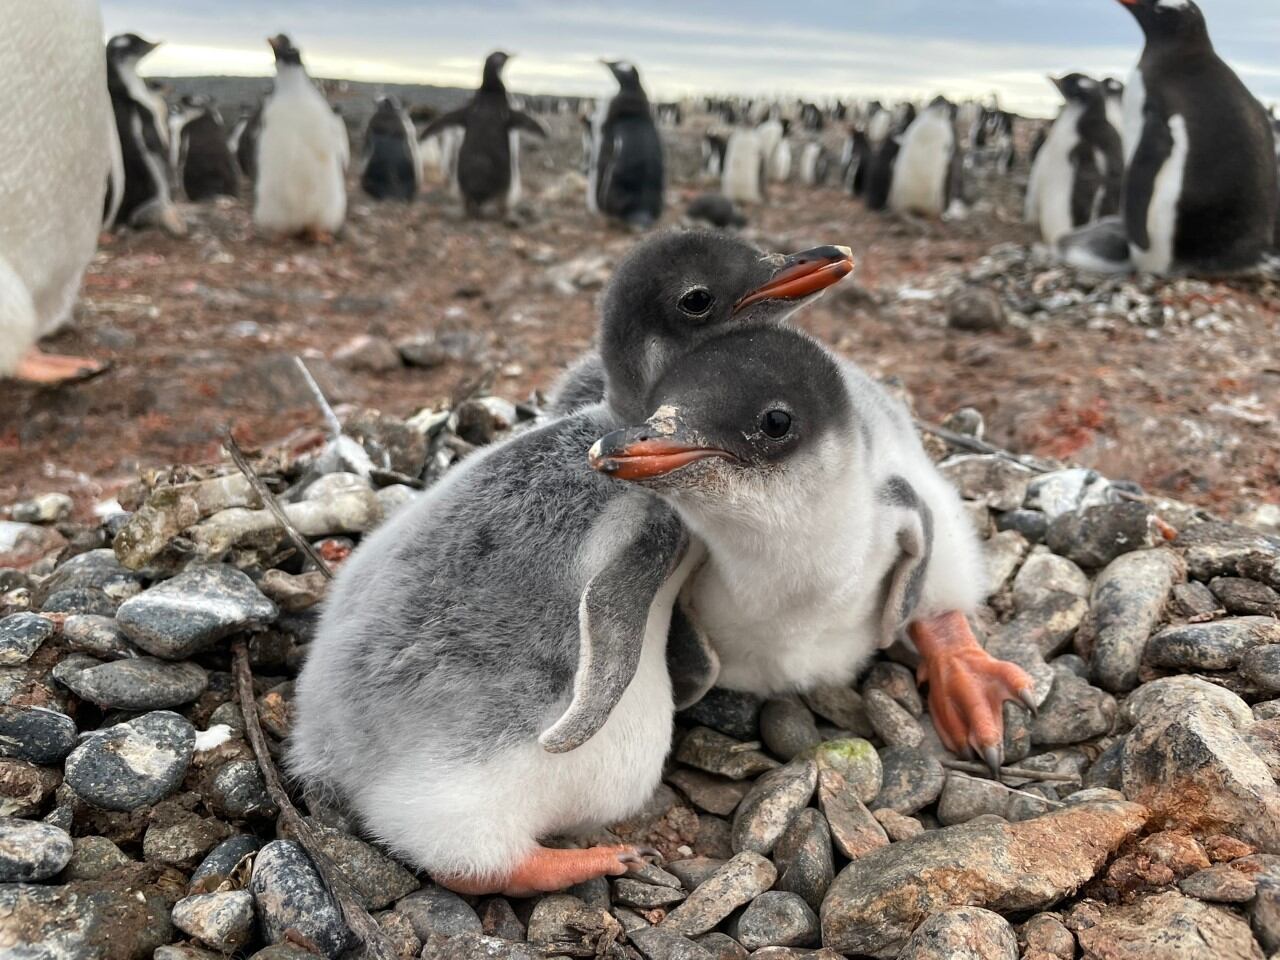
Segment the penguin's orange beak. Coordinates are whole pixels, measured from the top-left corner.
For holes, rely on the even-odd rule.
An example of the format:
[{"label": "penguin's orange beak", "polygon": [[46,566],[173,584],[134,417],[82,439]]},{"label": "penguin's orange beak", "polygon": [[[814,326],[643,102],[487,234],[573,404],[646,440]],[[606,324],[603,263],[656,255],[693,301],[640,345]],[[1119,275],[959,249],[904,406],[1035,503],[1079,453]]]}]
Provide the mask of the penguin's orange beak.
[{"label": "penguin's orange beak", "polygon": [[588,454],[590,465],[597,471],[621,480],[633,482],[649,480],[663,477],[700,460],[711,459],[737,460],[735,456],[724,450],[693,445],[673,438],[654,437],[651,426],[618,430],[597,441]]},{"label": "penguin's orange beak", "polygon": [[822,246],[787,257],[782,265],[768,282],[740,299],[733,309],[737,313],[756,303],[768,300],[797,300],[815,294],[838,282],[853,271],[855,265],[851,250],[843,246]]}]

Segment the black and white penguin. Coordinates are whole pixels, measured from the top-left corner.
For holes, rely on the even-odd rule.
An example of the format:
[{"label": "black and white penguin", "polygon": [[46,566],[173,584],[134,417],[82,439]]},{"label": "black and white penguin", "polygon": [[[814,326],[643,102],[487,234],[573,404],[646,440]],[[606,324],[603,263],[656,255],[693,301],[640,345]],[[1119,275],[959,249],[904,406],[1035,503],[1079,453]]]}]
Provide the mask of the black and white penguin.
[{"label": "black and white penguin", "polygon": [[759,130],[745,126],[738,126],[731,131],[726,142],[721,181],[721,191],[735,203],[755,205],[763,202],[765,195],[764,184],[766,172],[767,156]]},{"label": "black and white penguin", "polygon": [[778,140],[770,155],[768,173],[770,181],[776,183],[784,183],[790,180],[793,168],[793,147],[789,138],[790,130],[790,119],[783,118],[779,121],[782,131],[782,136]]},{"label": "black and white penguin", "polygon": [[631,227],[648,228],[661,217],[664,204],[665,177],[662,139],[655,124],[651,107],[635,66],[625,61],[603,61],[618,82],[619,90],[608,103],[598,128],[593,130],[592,153],[588,176],[588,208]]},{"label": "black and white penguin", "polygon": [[361,175],[361,186],[367,194],[377,200],[413,201],[419,193],[423,169],[417,133],[409,116],[395,97],[383,96],[378,98],[375,111],[365,130],[363,149],[364,164]]},{"label": "black and white penguin", "polygon": [[1124,93],[1124,140],[1127,162],[1123,206],[1133,265],[1140,270],[1160,274],[1178,270],[1231,270],[1254,265],[1274,239],[1278,184],[1271,126],[1266,111],[1214,49],[1203,13],[1192,0],[1120,0],[1138,21],[1146,37],[1145,49]]},{"label": "black and white penguin", "polygon": [[468,215],[477,216],[488,206],[495,204],[508,212],[519,202],[521,191],[519,168],[518,135],[523,132],[546,138],[546,130],[535,118],[512,108],[502,77],[502,70],[512,55],[499,51],[489,55],[485,62],[481,84],[472,99],[462,108],[446,114],[431,122],[423,134],[424,138],[454,127],[462,131],[456,166],[456,181]]},{"label": "black and white penguin", "polygon": [[1043,241],[1051,247],[1072,231],[1102,217],[1113,215],[1119,210],[1123,167],[1123,152],[1120,137],[1108,120],[1105,89],[1101,83],[1082,74],[1074,73],[1058,78],[1050,78],[1066,100],[1032,166],[1025,206],[1025,222],[1039,227]]},{"label": "black and white penguin", "polygon": [[274,88],[264,103],[257,143],[254,219],[256,226],[267,233],[282,235],[305,235],[315,239],[329,238],[339,230],[345,220],[347,204],[345,177],[350,147],[346,126],[308,76],[300,52],[286,35],[281,34],[267,40],[275,55],[277,76]]},{"label": "black and white penguin", "polygon": [[963,156],[955,132],[954,105],[942,97],[937,97],[911,124],[903,135],[894,167],[887,207],[895,212],[937,217],[958,212],[956,205],[962,203],[960,190]]},{"label": "black and white penguin", "polygon": [[727,138],[717,133],[709,132],[704,135],[702,142],[703,173],[706,177],[717,182],[721,179],[727,146]]},{"label": "black and white penguin", "polygon": [[1123,102],[1125,86],[1121,81],[1113,77],[1103,78],[1102,84],[1105,93],[1107,118],[1119,136],[1123,139],[1124,123],[1124,109]]},{"label": "black and white penguin", "polygon": [[205,98],[185,97],[173,117],[173,143],[176,156],[175,170],[186,199],[197,202],[221,196],[233,197],[238,194],[239,178],[222,119],[215,106]]},{"label": "black and white penguin", "polygon": [[854,196],[863,197],[867,190],[868,173],[874,152],[869,138],[863,128],[855,124],[851,127],[842,149],[840,166],[844,188]]},{"label": "black and white penguin", "polygon": [[830,168],[830,159],[822,143],[815,140],[804,144],[801,150],[799,174],[799,181],[807,187],[815,187],[824,185],[828,177]]},{"label": "black and white penguin", "polygon": [[983,551],[960,498],[927,457],[905,408],[868,377],[795,329],[742,326],[686,349],[645,394],[646,419],[602,438],[591,450],[591,462],[602,473],[652,491],[670,503],[707,554],[682,591],[681,604],[697,633],[704,635],[719,660],[718,686],[769,696],[850,682],[875,651],[909,635],[922,659],[920,676],[928,681],[932,719],[945,746],[958,753],[974,752],[995,769],[1003,762],[1001,706],[1006,699],[1034,703],[1031,679],[1018,667],[988,656],[973,635],[969,620],[985,595]]},{"label": "black and white penguin", "polygon": [[159,45],[131,33],[113,36],[107,44],[107,78],[124,164],[123,194],[107,202],[118,204],[115,223],[135,227],[158,225],[177,235],[185,234],[186,227],[173,204],[170,180],[170,134],[168,112],[161,97],[149,87],[137,71],[139,62]]},{"label": "black and white penguin", "polygon": [[116,133],[112,119],[112,104],[103,80],[106,71],[102,22],[97,0],[67,0],[61,4],[27,4],[0,29],[0,114],[5,124],[5,136],[0,139],[0,376],[49,385],[82,377],[102,369],[102,364],[89,358],[43,354],[35,345],[39,338],[54,333],[70,320],[84,274],[96,249]]},{"label": "black and white penguin", "polygon": [[868,209],[878,212],[887,209],[894,180],[894,176],[903,138],[918,117],[913,104],[908,102],[899,105],[892,112],[880,107],[878,103],[873,103],[867,131],[868,154],[861,194]]},{"label": "black and white penguin", "polygon": [[260,134],[263,103],[259,102],[256,106],[242,106],[241,114],[228,137],[228,148],[234,157],[240,173],[251,182],[256,181],[257,173],[257,158],[258,138]]}]

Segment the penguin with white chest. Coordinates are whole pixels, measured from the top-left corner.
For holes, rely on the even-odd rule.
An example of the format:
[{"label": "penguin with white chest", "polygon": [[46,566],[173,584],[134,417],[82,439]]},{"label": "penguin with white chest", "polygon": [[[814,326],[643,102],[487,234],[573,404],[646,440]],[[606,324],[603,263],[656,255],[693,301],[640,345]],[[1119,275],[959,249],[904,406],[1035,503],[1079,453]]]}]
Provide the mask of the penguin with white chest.
[{"label": "penguin with white chest", "polygon": [[168,113],[162,97],[150,89],[138,72],[139,62],[160,45],[133,34],[113,36],[107,44],[107,83],[112,103],[124,166],[123,193],[112,201],[117,207],[115,222],[137,228],[157,225],[176,235],[185,235],[186,227],[173,203],[170,181],[170,133]]},{"label": "penguin with white chest", "polygon": [[1025,222],[1039,227],[1044,243],[1054,246],[1068,233],[1102,217],[1114,215],[1119,209],[1123,166],[1123,152],[1119,135],[1108,120],[1105,88],[1098,81],[1077,72],[1063,77],[1051,79],[1066,101],[1035,159],[1030,176],[1025,207]]},{"label": "penguin with white chest", "polygon": [[363,147],[364,163],[361,175],[361,186],[367,194],[377,200],[397,200],[411,203],[420,191],[423,168],[417,133],[407,113],[394,97],[384,96],[378,98],[375,111],[366,128]]},{"label": "penguin with white chest", "polygon": [[69,0],[60,4],[28,4],[19,0],[3,0],[5,28],[0,33],[0,114],[6,129],[0,144],[0,376],[47,385],[78,378],[102,369],[102,364],[88,358],[48,355],[34,347],[37,339],[57,331],[70,320],[84,273],[94,255],[101,223],[115,134],[111,103],[106,86],[101,14],[96,0]]},{"label": "penguin with white chest", "polygon": [[962,151],[956,137],[954,120],[955,108],[946,98],[938,97],[911,124],[902,136],[900,148],[894,163],[892,181],[888,198],[888,208],[896,212],[938,217],[958,211],[953,205],[961,200]]},{"label": "penguin with white chest", "polygon": [[592,132],[592,147],[588,178],[588,207],[626,225],[637,228],[646,228],[657,222],[663,212],[665,176],[662,141],[636,67],[624,61],[603,61],[619,84],[619,91],[608,103],[602,122]]},{"label": "penguin with white chest", "polygon": [[329,239],[340,229],[345,219],[347,206],[345,173],[349,160],[349,141],[345,126],[312,81],[303,64],[301,54],[286,35],[281,34],[268,40],[275,57],[277,75],[274,89],[263,105],[260,129],[256,138],[256,174],[253,218],[256,226],[267,233],[288,236],[303,236],[317,240]]},{"label": "penguin with white chest", "polygon": [[754,205],[763,203],[767,155],[761,133],[751,127],[740,126],[733,129],[726,140],[721,177],[721,192],[735,203]]},{"label": "penguin with white chest", "polygon": [[1124,93],[1124,143],[1127,163],[1123,207],[1132,263],[1139,270],[1161,274],[1184,270],[1230,270],[1253,266],[1274,240],[1278,188],[1272,136],[1266,111],[1214,49],[1203,13],[1192,0],[1120,0],[1140,24],[1146,39],[1145,49]]},{"label": "penguin with white chest", "polygon": [[495,204],[508,213],[519,201],[521,193],[519,166],[519,133],[524,132],[545,139],[547,132],[538,120],[512,107],[501,73],[511,55],[500,50],[489,55],[485,62],[481,84],[473,97],[464,107],[433,120],[423,132],[424,139],[452,128],[462,131],[454,176],[468,216],[477,217],[488,207]]}]

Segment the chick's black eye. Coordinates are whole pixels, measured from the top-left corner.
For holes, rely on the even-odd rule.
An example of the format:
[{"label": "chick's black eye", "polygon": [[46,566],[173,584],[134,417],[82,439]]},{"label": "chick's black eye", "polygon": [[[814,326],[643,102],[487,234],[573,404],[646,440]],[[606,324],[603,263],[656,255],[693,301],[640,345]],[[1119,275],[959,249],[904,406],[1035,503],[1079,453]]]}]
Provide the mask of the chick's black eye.
[{"label": "chick's black eye", "polygon": [[764,413],[761,419],[761,429],[767,437],[777,440],[786,437],[792,428],[792,417],[785,410],[773,409]]},{"label": "chick's black eye", "polygon": [[705,289],[699,287],[686,292],[679,301],[680,310],[692,316],[701,316],[710,311],[715,301],[711,293]]}]

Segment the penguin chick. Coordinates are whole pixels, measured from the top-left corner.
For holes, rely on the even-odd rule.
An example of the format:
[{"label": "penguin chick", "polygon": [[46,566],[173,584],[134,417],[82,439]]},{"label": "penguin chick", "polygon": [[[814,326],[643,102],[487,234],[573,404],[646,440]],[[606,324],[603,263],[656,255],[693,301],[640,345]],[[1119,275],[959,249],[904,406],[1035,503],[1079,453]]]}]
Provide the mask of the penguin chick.
[{"label": "penguin chick", "polygon": [[[594,441],[620,424],[599,404],[474,455],[359,546],[336,579],[296,690],[298,713],[290,748],[290,770],[304,781],[334,794],[357,814],[367,831],[457,893],[525,896],[623,872],[647,853],[633,846],[549,849],[539,839],[619,821],[637,813],[658,786],[670,739],[674,708],[699,700],[714,676],[714,663],[695,637],[672,627],[672,611],[679,589],[699,557],[670,508],[644,491],[619,485],[591,469],[584,455]],[[673,691],[672,673],[684,680],[703,677]]]},{"label": "penguin chick", "polygon": [[[573,364],[553,389],[548,410],[560,415],[604,399],[607,379],[609,405],[620,416],[638,421],[650,412],[644,406],[647,392],[668,363],[690,347],[730,326],[782,323],[813,298],[853,271],[852,253],[845,247],[823,246],[788,256],[767,254],[730,234],[702,231],[668,232],[636,246],[618,265],[604,295],[598,350],[590,351]],[[775,296],[758,295],[760,290],[772,283]]]},{"label": "penguin chick", "polygon": [[593,132],[588,181],[588,207],[628,226],[640,229],[651,227],[663,215],[665,178],[662,141],[636,67],[624,61],[602,61],[620,85],[618,92],[609,102],[602,123]]},{"label": "penguin chick", "polygon": [[364,163],[361,178],[361,186],[367,194],[377,200],[397,200],[412,203],[420,190],[423,167],[417,134],[409,115],[395,97],[382,96],[377,99],[376,109],[366,128],[363,149]]},{"label": "penguin chick", "polygon": [[982,598],[983,553],[958,496],[925,455],[906,410],[865,375],[793,328],[735,329],[690,350],[647,394],[648,420],[605,437],[591,449],[591,463],[604,474],[651,489],[672,504],[689,530],[707,548],[707,558],[685,587],[681,604],[720,658],[719,686],[768,696],[852,680],[875,650],[891,644],[905,628],[921,656],[920,678],[928,681],[931,714],[945,747],[959,753],[973,749],[995,769],[1002,760],[1002,702],[1010,698],[1032,705],[1031,680],[1019,667],[991,658],[976,641],[967,619]]}]

